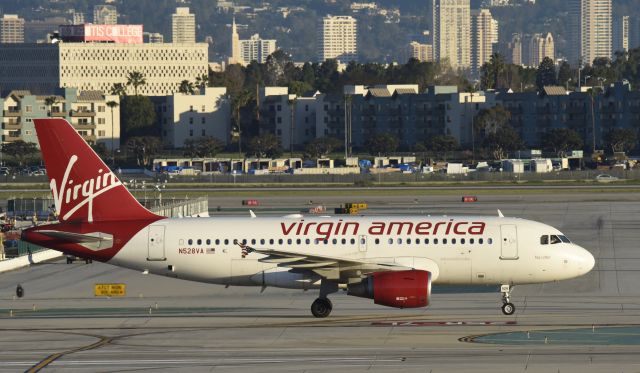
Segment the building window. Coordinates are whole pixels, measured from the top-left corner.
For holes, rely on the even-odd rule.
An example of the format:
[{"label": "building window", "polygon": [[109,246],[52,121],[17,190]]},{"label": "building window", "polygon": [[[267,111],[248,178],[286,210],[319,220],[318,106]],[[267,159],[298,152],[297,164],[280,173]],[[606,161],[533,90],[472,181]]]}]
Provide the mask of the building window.
[{"label": "building window", "polygon": [[101,137],[105,137],[106,135],[106,131],[104,130],[99,130],[98,132],[98,136]]},{"label": "building window", "polygon": [[282,110],[282,106],[281,105],[277,105],[277,111],[281,111]]},{"label": "building window", "polygon": [[106,123],[105,118],[98,118],[98,124],[104,124]]},{"label": "building window", "polygon": [[190,129],[190,134],[189,134],[192,138],[193,134],[193,129]]},{"label": "building window", "polygon": [[206,109],[205,105],[202,105],[201,110],[203,112],[207,111],[206,110]]},{"label": "building window", "polygon": [[99,107],[98,105],[98,112],[105,112],[105,107],[100,105]]},{"label": "building window", "polygon": [[201,134],[201,136],[206,136],[206,134],[205,129],[202,129]]},{"label": "building window", "polygon": [[201,120],[201,124],[205,124],[206,122],[206,121],[205,117],[202,117]]},{"label": "building window", "polygon": [[28,113],[32,112],[32,107],[31,105],[27,105],[25,108],[25,111]]},{"label": "building window", "polygon": [[189,118],[189,124],[193,124],[194,123],[193,118]]}]

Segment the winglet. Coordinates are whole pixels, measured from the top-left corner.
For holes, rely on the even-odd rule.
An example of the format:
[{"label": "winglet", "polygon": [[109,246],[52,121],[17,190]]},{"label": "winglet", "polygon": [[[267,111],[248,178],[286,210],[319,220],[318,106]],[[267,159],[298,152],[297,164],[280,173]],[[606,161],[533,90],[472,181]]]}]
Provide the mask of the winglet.
[{"label": "winglet", "polygon": [[497,212],[498,212],[498,216],[501,218],[505,217],[504,216],[500,209],[498,209]]},{"label": "winglet", "polygon": [[256,218],[256,214],[251,210],[249,210],[249,211],[251,218]]}]

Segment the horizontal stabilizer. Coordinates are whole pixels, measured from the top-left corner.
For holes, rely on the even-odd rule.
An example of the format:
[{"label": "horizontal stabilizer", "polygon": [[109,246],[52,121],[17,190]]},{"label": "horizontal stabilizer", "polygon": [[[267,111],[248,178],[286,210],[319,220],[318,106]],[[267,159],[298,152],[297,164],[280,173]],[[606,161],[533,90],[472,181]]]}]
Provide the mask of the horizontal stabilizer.
[{"label": "horizontal stabilizer", "polygon": [[66,232],[62,231],[46,230],[41,230],[37,232],[39,233],[53,238],[64,240],[69,242],[78,243],[87,243],[107,241],[112,241],[112,236],[108,234],[98,232],[85,234]]}]

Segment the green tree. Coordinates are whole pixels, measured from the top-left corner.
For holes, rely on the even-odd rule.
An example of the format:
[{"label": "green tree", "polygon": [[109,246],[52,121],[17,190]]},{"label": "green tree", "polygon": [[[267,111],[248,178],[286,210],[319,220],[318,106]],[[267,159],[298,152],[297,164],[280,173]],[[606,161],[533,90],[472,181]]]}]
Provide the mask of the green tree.
[{"label": "green tree", "polygon": [[217,138],[213,137],[200,137],[198,138],[185,140],[184,145],[184,155],[190,157],[212,157],[219,153],[224,147],[224,143]]},{"label": "green tree", "polygon": [[110,90],[110,94],[112,95],[116,95],[121,97],[126,96],[127,92],[127,89],[125,84],[121,83],[114,83],[111,88]]},{"label": "green tree", "polygon": [[294,94],[297,96],[301,96],[305,93],[312,90],[313,88],[311,85],[303,81],[291,81],[288,86],[289,92],[290,94]]},{"label": "green tree", "polygon": [[148,97],[135,95],[137,96],[124,96],[121,103],[121,135],[125,138],[136,136],[157,135],[159,131],[156,125],[156,113],[154,105]]},{"label": "green tree", "polygon": [[505,62],[503,57],[499,54],[495,52],[490,58],[489,62],[485,63],[481,68],[481,78],[480,80],[481,88],[485,90],[488,89],[493,89],[502,88],[501,84],[501,80],[503,76],[505,69]]},{"label": "green tree", "polygon": [[146,84],[146,79],[142,73],[138,71],[129,72],[129,73],[127,77],[127,85],[129,86],[133,86],[134,90],[134,93],[137,97],[138,93],[138,88],[141,86]]},{"label": "green tree", "polygon": [[292,63],[291,57],[280,48],[267,57],[266,64],[266,72],[265,83],[268,85],[276,85],[287,84],[285,77],[285,71],[289,63]]},{"label": "green tree", "polygon": [[128,139],[126,145],[129,152],[133,153],[136,159],[137,165],[145,167],[151,164],[153,157],[162,149],[162,143],[160,137],[156,136],[136,136]]},{"label": "green tree", "polygon": [[572,70],[570,65],[566,61],[562,61],[558,68],[558,76],[557,80],[558,84],[564,86],[568,89],[569,82],[573,80],[575,75],[574,71]]},{"label": "green tree", "polygon": [[101,142],[102,143],[99,143],[91,145],[91,147],[102,159],[106,159],[109,153],[107,148],[105,144]]},{"label": "green tree", "polygon": [[556,128],[546,132],[542,136],[541,143],[544,149],[552,152],[561,158],[565,157],[568,150],[577,149],[581,149],[583,146],[583,141],[579,134],[574,130],[566,128]]},{"label": "green tree", "polygon": [[209,75],[207,74],[202,74],[204,75],[197,76],[195,79],[195,87],[199,89],[202,93],[205,89],[209,84]]},{"label": "green tree", "polygon": [[2,146],[2,152],[5,154],[9,154],[15,158],[19,165],[23,165],[26,159],[35,154],[39,152],[36,143],[26,142],[22,140],[18,140],[16,141],[7,143]]},{"label": "green tree", "polygon": [[549,57],[545,57],[541,62],[537,70],[536,75],[536,84],[538,91],[542,91],[545,86],[557,85],[555,66],[553,61]]},{"label": "green tree", "polygon": [[382,133],[377,133],[370,136],[365,140],[365,147],[369,154],[374,155],[387,155],[393,152],[398,148],[399,144],[398,137],[388,132],[384,132]]},{"label": "green tree", "polygon": [[116,163],[115,162],[115,158],[114,154],[115,150],[114,138],[115,134],[114,129],[114,109],[119,106],[119,103],[115,101],[111,100],[106,103],[106,105],[110,108],[111,112],[111,154],[112,162]]},{"label": "green tree", "polygon": [[192,95],[195,93],[195,88],[194,83],[187,80],[182,80],[180,84],[178,89],[179,93],[185,94]]},{"label": "green tree", "polygon": [[57,96],[54,95],[46,97],[44,101],[48,111],[47,112],[47,116],[50,117],[52,116],[52,107],[59,102],[59,98]]},{"label": "green tree", "polygon": [[455,137],[448,135],[439,135],[437,136],[433,136],[429,141],[429,148],[439,156],[446,160],[447,156],[447,153],[456,150],[458,147],[458,143]]},{"label": "green tree", "polygon": [[248,148],[247,155],[256,157],[261,158],[267,157],[272,158],[277,157],[282,154],[282,149],[277,138],[274,134],[270,133],[266,133],[259,136],[252,137],[248,142]]},{"label": "green tree", "polygon": [[484,139],[483,145],[492,153],[494,159],[498,160],[505,159],[508,155],[508,153],[522,148],[523,144],[519,135],[511,125],[505,124],[497,129],[496,131],[487,133]]},{"label": "green tree", "polygon": [[336,150],[337,150],[343,146],[343,142],[339,139],[334,137],[327,136],[323,137],[317,138],[308,143],[305,148],[305,154],[314,159],[321,158],[325,157]]},{"label": "green tree", "polygon": [[633,129],[625,128],[615,128],[608,131],[605,135],[603,139],[606,145],[611,151],[612,153],[619,152],[627,152],[635,148],[638,142],[637,131]]}]

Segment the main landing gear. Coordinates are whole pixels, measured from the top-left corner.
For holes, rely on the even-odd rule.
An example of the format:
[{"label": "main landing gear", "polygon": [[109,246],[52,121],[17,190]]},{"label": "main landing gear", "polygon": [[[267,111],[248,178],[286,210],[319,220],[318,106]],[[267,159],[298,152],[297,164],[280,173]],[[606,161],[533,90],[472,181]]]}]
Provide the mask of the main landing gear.
[{"label": "main landing gear", "polygon": [[510,302],[510,294],[513,289],[513,287],[509,285],[501,285],[502,300],[503,304],[501,308],[503,314],[507,315],[511,315],[515,312],[515,308],[516,309],[514,304]]},{"label": "main landing gear", "polygon": [[338,283],[334,281],[323,279],[321,282],[320,293],[319,297],[312,303],[311,308],[311,312],[315,318],[324,318],[330,315],[333,306],[331,301],[326,297],[330,294],[338,291]]}]

